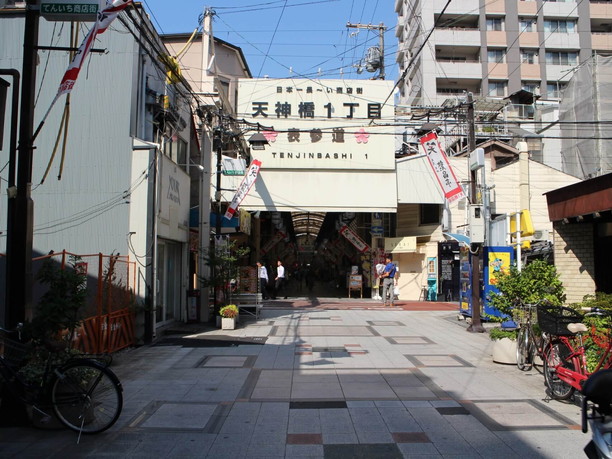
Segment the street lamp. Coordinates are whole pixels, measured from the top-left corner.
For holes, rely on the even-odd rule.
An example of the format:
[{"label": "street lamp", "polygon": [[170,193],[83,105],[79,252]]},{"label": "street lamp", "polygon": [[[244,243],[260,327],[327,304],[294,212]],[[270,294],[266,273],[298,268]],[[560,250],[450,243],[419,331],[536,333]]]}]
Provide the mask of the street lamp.
[{"label": "street lamp", "polygon": [[262,133],[258,132],[254,134],[248,139],[248,141],[252,150],[265,150],[265,146],[269,144],[266,138]]}]

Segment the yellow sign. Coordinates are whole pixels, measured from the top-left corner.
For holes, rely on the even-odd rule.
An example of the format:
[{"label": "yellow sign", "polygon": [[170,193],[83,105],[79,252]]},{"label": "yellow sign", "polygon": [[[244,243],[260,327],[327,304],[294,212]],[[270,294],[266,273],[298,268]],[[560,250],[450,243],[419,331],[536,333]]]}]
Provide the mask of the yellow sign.
[{"label": "yellow sign", "polygon": [[[521,233],[521,237],[533,236],[534,232],[534,229],[532,220],[530,214],[529,210],[525,209],[520,212],[520,228],[518,229]],[[510,214],[510,231],[513,236],[517,232],[516,223],[516,214]]]},{"label": "yellow sign", "polygon": [[497,274],[505,274],[509,272],[511,264],[510,252],[489,252],[488,257],[488,281],[489,285],[497,285]]},{"label": "yellow sign", "polygon": [[412,236],[412,237],[385,238],[384,242],[385,252],[388,253],[405,253],[416,252],[416,237]]}]

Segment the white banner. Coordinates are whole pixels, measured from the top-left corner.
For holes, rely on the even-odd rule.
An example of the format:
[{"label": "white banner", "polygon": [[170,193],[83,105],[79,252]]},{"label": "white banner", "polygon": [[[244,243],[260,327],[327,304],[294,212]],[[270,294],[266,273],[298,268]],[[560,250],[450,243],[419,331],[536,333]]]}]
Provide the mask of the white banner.
[{"label": "white banner", "polygon": [[366,251],[370,248],[367,243],[362,240],[359,236],[346,225],[344,225],[340,230],[340,234],[348,240],[358,251],[362,253]]},{"label": "white banner", "polygon": [[457,180],[446,155],[441,147],[436,133],[433,131],[419,139],[431,166],[447,200],[451,202],[465,197],[463,189]]},{"label": "white banner", "polygon": [[226,219],[231,220],[241,202],[245,198],[253,184],[255,183],[262,163],[258,160],[253,160],[249,168],[227,210],[224,216]]}]

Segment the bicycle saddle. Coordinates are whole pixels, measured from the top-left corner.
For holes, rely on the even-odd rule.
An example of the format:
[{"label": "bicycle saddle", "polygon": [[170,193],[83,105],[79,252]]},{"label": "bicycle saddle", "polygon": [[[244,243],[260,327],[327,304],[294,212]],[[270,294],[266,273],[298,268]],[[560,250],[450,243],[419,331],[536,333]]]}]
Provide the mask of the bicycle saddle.
[{"label": "bicycle saddle", "polygon": [[601,370],[591,375],[585,382],[582,388],[582,392],[586,400],[589,400],[599,407],[597,411],[604,415],[612,414],[612,369],[607,369],[605,370]]}]

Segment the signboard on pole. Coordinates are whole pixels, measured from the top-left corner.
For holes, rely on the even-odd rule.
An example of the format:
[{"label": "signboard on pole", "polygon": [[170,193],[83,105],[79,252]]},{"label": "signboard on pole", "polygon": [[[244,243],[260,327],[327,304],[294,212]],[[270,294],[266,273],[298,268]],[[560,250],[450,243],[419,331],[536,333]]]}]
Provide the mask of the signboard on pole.
[{"label": "signboard on pole", "polygon": [[457,180],[446,155],[441,147],[436,133],[433,131],[419,139],[431,166],[447,200],[450,202],[466,197],[463,189]]}]

